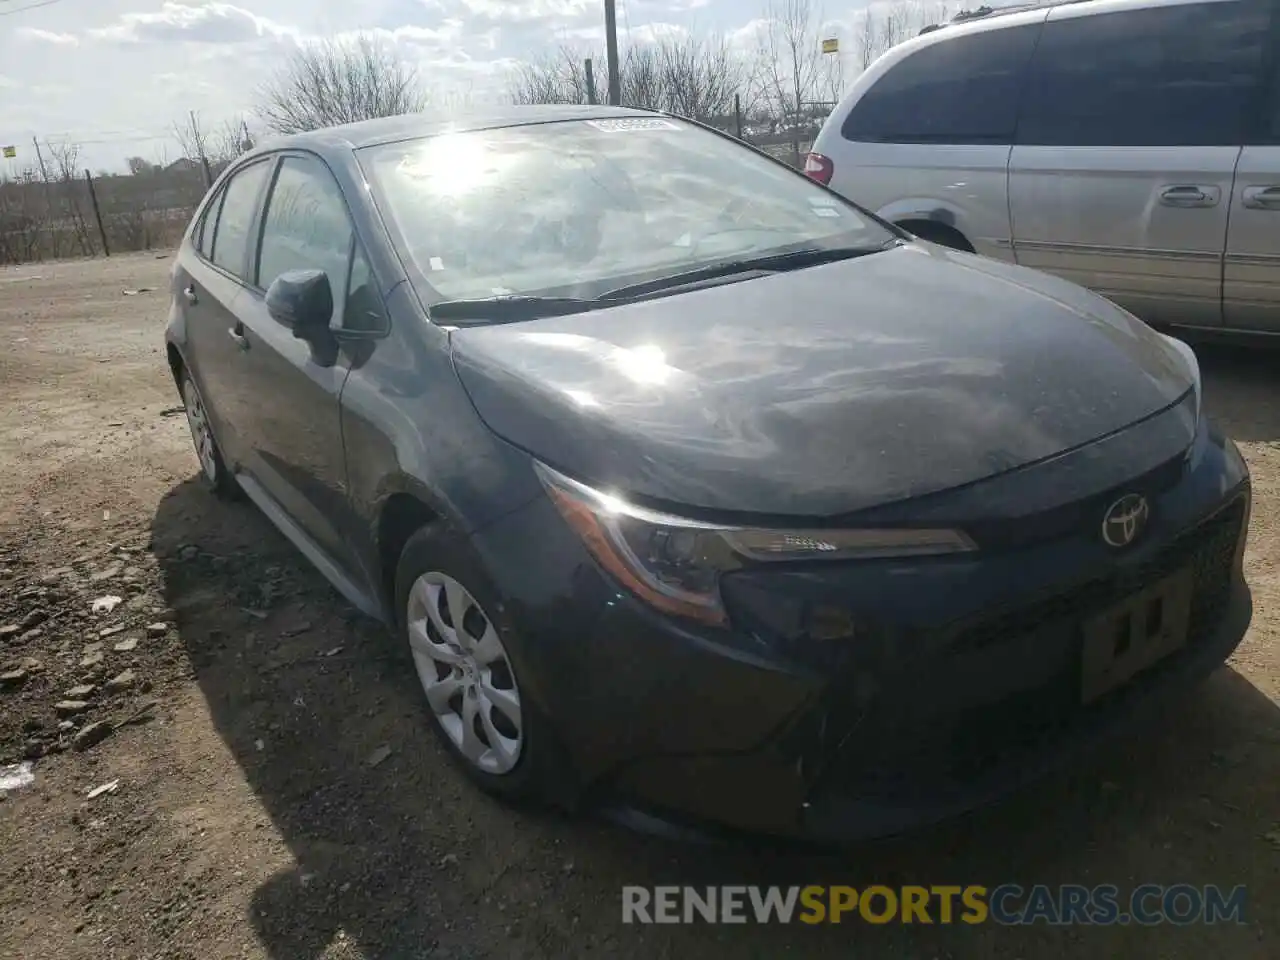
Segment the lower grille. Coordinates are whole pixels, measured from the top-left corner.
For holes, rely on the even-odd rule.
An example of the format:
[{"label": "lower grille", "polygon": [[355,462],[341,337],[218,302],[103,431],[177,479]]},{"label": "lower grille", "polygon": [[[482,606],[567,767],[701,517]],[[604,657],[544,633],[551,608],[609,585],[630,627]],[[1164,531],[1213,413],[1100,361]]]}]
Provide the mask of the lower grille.
[{"label": "lower grille", "polygon": [[1245,512],[1244,496],[1237,498],[1202,523],[1181,535],[1149,562],[1129,570],[1088,581],[1072,589],[961,628],[950,647],[957,652],[978,649],[1027,632],[1043,624],[1075,619],[1139,591],[1190,565],[1194,566],[1193,636],[1206,620],[1215,618],[1228,595],[1231,564]]},{"label": "lower grille", "polygon": [[[905,802],[915,797],[939,798],[981,779],[985,774],[1046,749],[1089,709],[1080,705],[1078,663],[1041,684],[980,707],[929,719],[927,726],[905,729],[897,724],[873,731],[860,727],[849,752],[828,769],[839,787],[853,793]],[[962,629],[950,651],[957,655],[1048,627],[1078,624],[1081,619],[1190,565],[1193,571],[1193,593],[1188,647],[1151,670],[1154,675],[1205,640],[1220,621],[1229,602],[1233,561],[1247,506],[1243,496],[1176,540],[1148,563],[1121,575],[1093,580],[1070,591]],[[1109,694],[1107,699],[1121,697],[1145,680],[1141,674],[1128,685]],[[945,672],[945,661],[935,668]]]}]

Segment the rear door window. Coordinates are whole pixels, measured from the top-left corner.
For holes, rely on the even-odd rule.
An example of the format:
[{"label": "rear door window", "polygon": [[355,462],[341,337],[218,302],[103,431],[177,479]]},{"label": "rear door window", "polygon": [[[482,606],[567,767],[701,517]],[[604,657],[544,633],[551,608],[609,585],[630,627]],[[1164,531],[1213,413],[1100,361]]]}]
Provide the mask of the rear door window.
[{"label": "rear door window", "polygon": [[912,54],[888,70],[855,104],[841,128],[844,138],[851,141],[895,143],[1012,144],[1022,83],[1041,25],[1037,24],[997,29],[941,40]]},{"label": "rear door window", "polygon": [[243,278],[252,228],[255,220],[259,198],[271,167],[270,161],[259,161],[244,168],[232,175],[224,190],[210,257],[216,265]]},{"label": "rear door window", "polygon": [[205,209],[196,228],[193,240],[201,255],[207,259],[211,258],[213,242],[218,216],[225,192],[220,190]]},{"label": "rear door window", "polygon": [[1233,0],[1222,2],[1170,5],[1131,11],[1083,16],[1067,14],[1047,22],[1028,75],[1018,130],[1018,143],[1030,145],[1089,146],[1238,146],[1249,138],[1261,99],[1271,12],[1268,0]]}]

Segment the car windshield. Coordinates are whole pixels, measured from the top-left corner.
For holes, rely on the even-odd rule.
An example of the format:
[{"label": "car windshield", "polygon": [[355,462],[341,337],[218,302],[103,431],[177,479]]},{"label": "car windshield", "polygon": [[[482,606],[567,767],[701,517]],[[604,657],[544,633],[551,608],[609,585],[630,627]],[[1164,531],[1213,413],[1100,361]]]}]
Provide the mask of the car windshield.
[{"label": "car windshield", "polygon": [[687,123],[663,117],[565,121],[442,135],[362,149],[359,157],[395,241],[428,302],[513,296],[564,296],[593,298],[620,286],[725,262],[809,249],[878,248],[893,238],[883,226],[804,178],[737,143]]}]

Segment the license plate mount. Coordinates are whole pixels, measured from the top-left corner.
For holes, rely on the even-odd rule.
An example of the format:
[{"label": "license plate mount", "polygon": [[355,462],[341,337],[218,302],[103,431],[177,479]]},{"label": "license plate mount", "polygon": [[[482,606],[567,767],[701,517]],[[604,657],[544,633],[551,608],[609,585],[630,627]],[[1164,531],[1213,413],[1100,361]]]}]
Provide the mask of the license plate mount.
[{"label": "license plate mount", "polygon": [[1187,568],[1129,596],[1082,623],[1081,683],[1080,694],[1082,702],[1089,703],[1105,695],[1184,646],[1188,639],[1192,589],[1192,570]]}]

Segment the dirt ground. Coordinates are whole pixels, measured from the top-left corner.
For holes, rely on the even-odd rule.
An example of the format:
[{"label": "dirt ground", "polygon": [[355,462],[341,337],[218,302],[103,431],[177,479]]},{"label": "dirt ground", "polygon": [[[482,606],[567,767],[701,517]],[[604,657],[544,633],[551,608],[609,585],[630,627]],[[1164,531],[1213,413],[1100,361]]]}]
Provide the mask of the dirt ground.
[{"label": "dirt ground", "polygon": [[[1253,350],[1202,349],[1209,409],[1239,442],[1254,472],[1256,500],[1248,562],[1257,613],[1238,656],[1192,697],[1070,769],[995,807],[913,836],[826,854],[739,846],[692,847],[640,837],[601,823],[511,811],[467,787],[428,734],[416,684],[382,632],[349,609],[251,506],[216,503],[195,483],[195,461],[161,347],[168,261],[147,255],[0,270],[0,747],[0,767],[31,758],[35,782],[0,798],[0,958],[89,958],[701,957],[1052,958],[1060,957],[1269,958],[1280,956],[1280,489],[1280,357]],[[898,926],[623,926],[619,890],[625,884],[871,884],[1177,883],[1247,885],[1247,925],[1084,928]],[[114,609],[92,612],[102,597],[119,597]]]}]

